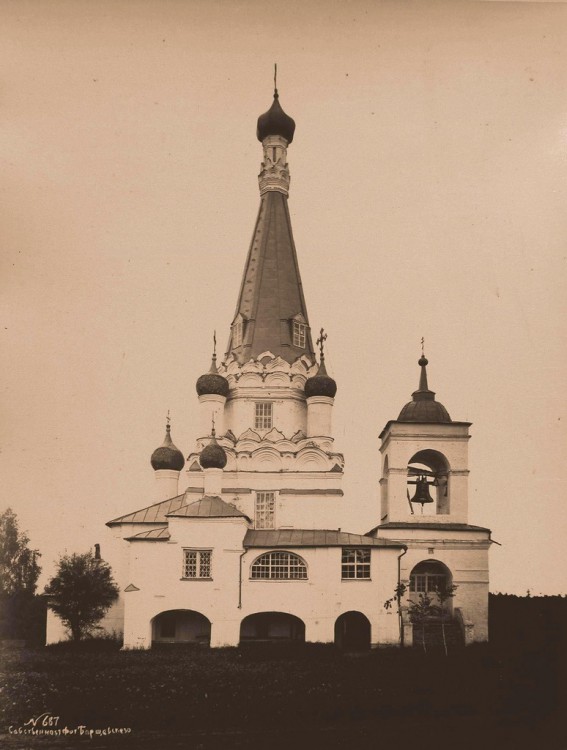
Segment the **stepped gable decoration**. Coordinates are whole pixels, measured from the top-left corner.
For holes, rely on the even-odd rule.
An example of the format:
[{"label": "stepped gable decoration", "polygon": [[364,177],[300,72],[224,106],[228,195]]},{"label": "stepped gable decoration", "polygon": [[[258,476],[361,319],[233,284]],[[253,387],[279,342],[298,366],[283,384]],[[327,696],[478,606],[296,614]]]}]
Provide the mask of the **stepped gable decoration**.
[{"label": "stepped gable decoration", "polygon": [[170,432],[170,419],[168,411],[164,442],[151,454],[151,465],[155,471],[166,470],[180,471],[184,468],[185,461],[184,457],[180,450],[173,444]]},{"label": "stepped gable decoration", "polygon": [[451,418],[444,406],[435,400],[435,392],[428,389],[427,373],[426,368],[428,361],[425,357],[422,350],[422,355],[418,362],[421,369],[419,385],[418,389],[412,395],[412,401],[408,403],[402,408],[397,421],[402,422],[431,423],[448,423],[452,422]]},{"label": "stepped gable decoration", "polygon": [[331,398],[335,397],[337,390],[337,385],[334,379],[329,376],[326,370],[324,352],[324,345],[327,335],[322,327],[320,331],[320,336],[317,340],[317,344],[320,348],[320,364],[316,375],[307,379],[304,390],[307,398],[315,396],[323,396]]},{"label": "stepped gable decoration", "polygon": [[213,339],[214,345],[211,365],[209,371],[198,378],[196,382],[196,389],[198,396],[207,395],[218,395],[228,397],[229,391],[229,384],[226,378],[219,374],[216,362],[217,358],[216,351],[216,330]]}]

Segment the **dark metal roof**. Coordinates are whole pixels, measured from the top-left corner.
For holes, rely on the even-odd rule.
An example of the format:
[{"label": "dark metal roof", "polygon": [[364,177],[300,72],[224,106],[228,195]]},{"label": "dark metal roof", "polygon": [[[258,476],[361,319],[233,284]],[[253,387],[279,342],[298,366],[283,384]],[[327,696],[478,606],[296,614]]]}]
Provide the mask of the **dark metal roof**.
[{"label": "dark metal roof", "polygon": [[185,461],[184,457],[180,450],[173,444],[170,432],[170,425],[166,425],[166,434],[163,444],[152,453],[151,460],[151,464],[154,470],[168,470],[181,471],[184,465]]},{"label": "dark metal roof", "polygon": [[306,355],[314,361],[314,355],[309,326],[307,332],[305,349],[293,345],[292,320],[299,315],[308,326],[308,317],[301,281],[296,251],[293,239],[287,197],[278,191],[268,191],[262,198],[255,228],[243,276],[235,317],[240,314],[244,320],[243,344],[234,348],[231,335],[227,354],[232,352],[241,363],[268,351],[292,364],[299,356]]},{"label": "dark metal roof", "polygon": [[279,490],[280,495],[286,494],[289,495],[329,495],[344,496],[343,490],[339,489],[301,489],[286,488]]},{"label": "dark metal roof", "polygon": [[444,523],[426,522],[422,523],[404,522],[387,522],[376,527],[367,533],[371,533],[380,529],[400,529],[407,528],[418,529],[422,528],[429,529],[445,530],[466,531],[481,531],[490,532],[491,530],[487,528],[463,523]]},{"label": "dark metal roof", "polygon": [[334,398],[337,391],[337,385],[335,380],[328,375],[325,365],[324,355],[321,355],[321,361],[316,375],[307,379],[304,389],[306,397],[317,396],[324,396]]},{"label": "dark metal roof", "polygon": [[397,421],[402,422],[427,423],[449,423],[452,421],[446,409],[441,403],[434,400],[414,399],[403,407],[398,417]]},{"label": "dark metal roof", "polygon": [[215,438],[213,437],[208,445],[204,447],[200,454],[199,461],[203,469],[215,468],[222,469],[227,465],[227,455],[223,448],[217,443]]},{"label": "dark metal roof", "polygon": [[285,113],[279,102],[278,90],[274,90],[274,98],[270,109],[259,117],[257,123],[257,139],[262,142],[268,135],[279,135],[285,138],[289,145],[292,142],[295,129],[295,123],[293,119]]},{"label": "dark metal roof", "polygon": [[301,547],[341,547],[346,546],[395,547],[400,548],[406,545],[390,540],[379,539],[365,535],[353,534],[336,530],[277,529],[275,530],[248,530],[244,538],[243,546],[250,548]]},{"label": "dark metal roof", "polygon": [[177,496],[151,505],[147,507],[107,522],[106,526],[110,526],[128,523],[167,523],[166,515],[170,512],[178,509],[184,504],[185,498],[184,493]]},{"label": "dark metal roof", "polygon": [[223,396],[228,396],[229,390],[228,380],[217,372],[208,372],[208,373],[201,375],[196,382],[196,391],[199,396],[207,394],[217,394]]},{"label": "dark metal roof", "polygon": [[137,540],[160,541],[168,541],[170,537],[169,531],[167,527],[162,528],[147,530],[126,538],[126,540],[130,541]]},{"label": "dark metal roof", "polygon": [[212,518],[241,517],[250,520],[246,515],[239,510],[234,505],[227,503],[217,496],[206,496],[194,502],[172,511],[166,515],[170,517]]},{"label": "dark metal roof", "polygon": [[402,409],[398,417],[398,421],[403,422],[434,423],[449,423],[452,421],[447,411],[443,405],[435,400],[435,393],[429,389],[428,385],[426,368],[428,361],[423,355],[418,362],[421,369],[420,380],[418,390],[412,394],[412,401],[406,404]]}]

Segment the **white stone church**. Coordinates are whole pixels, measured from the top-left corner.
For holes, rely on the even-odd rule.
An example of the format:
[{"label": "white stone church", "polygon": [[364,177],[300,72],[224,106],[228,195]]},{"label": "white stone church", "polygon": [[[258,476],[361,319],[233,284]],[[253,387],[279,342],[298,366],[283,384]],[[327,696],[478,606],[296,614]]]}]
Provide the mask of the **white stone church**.
[{"label": "white stone church", "polygon": [[[287,150],[293,140],[295,123],[282,109],[276,89],[270,109],[258,119],[257,136],[264,150],[259,180],[260,208],[246,262],[226,353],[220,365],[214,353],[210,369],[196,383],[201,416],[195,450],[187,457],[173,444],[168,423],[164,442],[150,457],[157,481],[154,502],[107,522],[121,543],[122,557],[110,560],[122,594],[104,622],[107,628],[123,632],[124,648],[150,648],[152,644],[193,642],[218,647],[254,641],[302,641],[364,647],[412,643],[407,603],[423,592],[433,593],[441,584],[456,585],[455,595],[444,604],[465,644],[488,639],[488,552],[491,542],[489,529],[468,525],[468,423],[454,420],[428,387],[425,356],[419,360],[419,386],[397,417],[386,424],[381,434],[380,506],[375,499],[377,488],[350,503],[376,503],[376,524],[363,535],[341,529],[344,458],[334,448],[332,414],[337,385],[325,370],[323,330],[316,338],[310,327],[287,204],[289,184]],[[408,586],[400,607],[385,607],[400,581]],[[48,621],[48,643],[61,637],[60,624],[51,612]]]}]

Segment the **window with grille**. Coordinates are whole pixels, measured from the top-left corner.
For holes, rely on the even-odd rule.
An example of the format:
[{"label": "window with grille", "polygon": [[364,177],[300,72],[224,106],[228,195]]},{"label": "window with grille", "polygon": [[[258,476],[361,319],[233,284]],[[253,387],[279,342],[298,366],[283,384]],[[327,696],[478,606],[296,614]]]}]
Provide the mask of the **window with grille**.
[{"label": "window with grille", "polygon": [[431,593],[443,588],[446,584],[447,576],[443,574],[436,574],[424,573],[422,574],[414,574],[410,576],[410,592],[425,593]]},{"label": "window with grille", "polygon": [[257,492],[256,495],[255,520],[255,528],[260,529],[273,529],[275,526],[275,492]]},{"label": "window with grille", "polygon": [[186,579],[212,578],[212,550],[203,550],[185,549],[183,552],[183,566],[182,577]]},{"label": "window with grille", "polygon": [[233,328],[233,339],[232,346],[237,347],[241,345],[243,341],[243,321],[239,319],[235,324]]},{"label": "window with grille", "polygon": [[270,429],[273,425],[273,406],[272,402],[256,402],[255,407],[255,429]]},{"label": "window with grille", "polygon": [[306,331],[307,327],[306,324],[300,323],[294,320],[293,325],[293,345],[301,348],[305,348],[306,344]]},{"label": "window with grille", "polygon": [[370,549],[358,548],[342,548],[342,558],[341,573],[342,579],[370,579]]},{"label": "window with grille", "polygon": [[284,551],[266,553],[257,558],[252,565],[251,570],[251,579],[296,580],[307,579],[307,568],[305,562],[298,556],[292,553]]}]

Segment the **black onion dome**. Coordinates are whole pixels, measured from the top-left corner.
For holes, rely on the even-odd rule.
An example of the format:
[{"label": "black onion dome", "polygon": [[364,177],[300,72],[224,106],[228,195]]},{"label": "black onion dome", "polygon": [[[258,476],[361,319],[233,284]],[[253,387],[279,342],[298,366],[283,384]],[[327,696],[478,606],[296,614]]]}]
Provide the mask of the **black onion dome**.
[{"label": "black onion dome", "polygon": [[154,470],[166,470],[181,471],[185,463],[184,457],[180,450],[173,444],[170,434],[170,426],[167,424],[165,438],[163,444],[154,451],[151,456],[151,464]]},{"label": "black onion dome", "polygon": [[408,403],[402,408],[397,421],[404,422],[429,423],[449,423],[452,421],[450,416],[445,407],[440,403],[435,400],[435,393],[429,390],[427,380],[427,375],[426,368],[428,361],[423,355],[418,362],[421,368],[419,388],[412,395],[412,401]]},{"label": "black onion dome", "polygon": [[205,469],[214,468],[223,469],[227,463],[227,457],[223,448],[217,443],[215,438],[213,437],[210,442],[201,452],[199,459],[202,468]]},{"label": "black onion dome", "polygon": [[196,389],[198,396],[215,394],[227,397],[229,393],[229,384],[227,379],[218,373],[216,362],[216,356],[214,354],[209,372],[200,376],[196,382]]},{"label": "black onion dome", "polygon": [[277,88],[274,93],[274,100],[270,109],[258,118],[257,127],[257,139],[261,142],[267,137],[271,135],[279,135],[286,139],[288,145],[292,142],[295,129],[295,121],[285,113],[280,104]]},{"label": "black onion dome", "polygon": [[323,357],[322,359],[316,375],[307,379],[305,384],[304,391],[307,398],[314,396],[324,396],[334,398],[337,391],[337,385],[334,379],[330,377],[327,373]]}]

